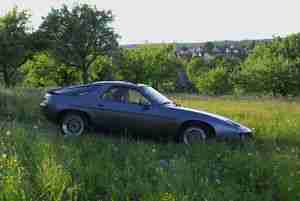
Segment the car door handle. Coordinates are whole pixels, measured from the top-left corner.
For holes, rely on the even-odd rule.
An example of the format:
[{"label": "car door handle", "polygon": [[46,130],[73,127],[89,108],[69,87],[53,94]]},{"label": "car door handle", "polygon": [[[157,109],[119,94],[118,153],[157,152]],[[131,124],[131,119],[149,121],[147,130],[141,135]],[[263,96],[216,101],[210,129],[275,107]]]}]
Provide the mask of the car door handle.
[{"label": "car door handle", "polygon": [[104,107],[104,105],[103,104],[99,104],[96,106],[100,107]]}]

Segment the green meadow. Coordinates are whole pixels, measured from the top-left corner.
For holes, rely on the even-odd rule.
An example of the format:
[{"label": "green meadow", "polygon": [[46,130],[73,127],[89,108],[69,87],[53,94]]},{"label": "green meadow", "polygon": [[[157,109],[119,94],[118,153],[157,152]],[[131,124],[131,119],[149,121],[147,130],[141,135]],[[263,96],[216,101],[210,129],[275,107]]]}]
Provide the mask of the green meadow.
[{"label": "green meadow", "polygon": [[90,133],[77,138],[65,138],[59,135],[58,129],[44,119],[39,110],[39,103],[43,95],[42,91],[26,89],[16,89],[12,90],[0,89],[0,201],[7,201],[131,201],[263,201],[277,201],[300,200],[300,100],[292,98],[252,97],[236,97],[232,96],[216,97],[206,97],[193,95],[171,94],[171,98],[183,106],[204,110],[229,117],[255,130],[255,139],[245,142],[210,141],[204,144],[188,146],[171,142],[165,143],[142,139],[137,140],[127,136],[98,133]]}]

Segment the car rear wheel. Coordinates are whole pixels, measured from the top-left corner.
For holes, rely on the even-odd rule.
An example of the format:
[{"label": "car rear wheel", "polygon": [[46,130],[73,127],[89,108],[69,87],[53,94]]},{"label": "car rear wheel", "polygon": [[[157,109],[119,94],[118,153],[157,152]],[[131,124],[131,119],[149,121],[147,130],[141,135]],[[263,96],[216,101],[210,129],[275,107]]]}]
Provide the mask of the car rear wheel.
[{"label": "car rear wheel", "polygon": [[84,116],[78,113],[75,113],[71,112],[73,113],[68,113],[63,117],[60,125],[62,133],[65,136],[79,136],[83,134],[87,125],[86,120]]},{"label": "car rear wheel", "polygon": [[187,145],[189,145],[203,143],[208,139],[208,134],[207,129],[204,128],[199,126],[190,126],[183,131],[182,136],[182,142]]}]

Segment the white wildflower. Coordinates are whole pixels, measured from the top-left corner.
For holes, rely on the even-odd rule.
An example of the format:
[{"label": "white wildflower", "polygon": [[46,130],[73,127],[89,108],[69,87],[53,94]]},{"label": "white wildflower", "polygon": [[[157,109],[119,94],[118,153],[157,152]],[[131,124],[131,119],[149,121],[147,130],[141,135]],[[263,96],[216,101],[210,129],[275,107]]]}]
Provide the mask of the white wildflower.
[{"label": "white wildflower", "polygon": [[11,131],[9,129],[6,133],[7,136],[10,136],[11,135]]}]

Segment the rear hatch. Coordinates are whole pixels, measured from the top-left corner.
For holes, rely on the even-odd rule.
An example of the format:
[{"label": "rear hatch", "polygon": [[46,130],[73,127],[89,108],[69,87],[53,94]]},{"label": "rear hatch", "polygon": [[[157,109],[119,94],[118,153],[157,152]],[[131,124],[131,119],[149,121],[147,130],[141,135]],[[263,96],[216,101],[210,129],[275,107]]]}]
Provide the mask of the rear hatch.
[{"label": "rear hatch", "polygon": [[60,88],[54,89],[47,91],[47,94],[58,95],[76,96],[78,96],[86,94],[94,90],[96,88],[92,85],[75,85],[77,86],[72,86]]}]

